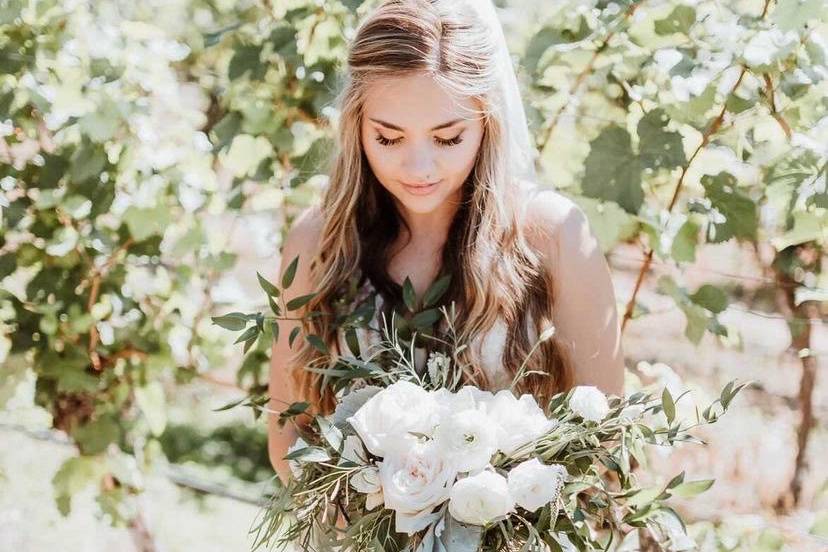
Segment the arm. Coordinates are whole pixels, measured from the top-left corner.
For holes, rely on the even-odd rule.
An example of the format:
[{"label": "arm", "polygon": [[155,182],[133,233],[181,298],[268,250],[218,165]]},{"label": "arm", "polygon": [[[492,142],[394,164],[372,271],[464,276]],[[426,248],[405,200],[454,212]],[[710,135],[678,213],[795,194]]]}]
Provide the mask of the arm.
[{"label": "arm", "polygon": [[598,241],[591,229],[587,218],[578,205],[559,193],[552,191],[540,192],[535,209],[542,231],[540,232],[546,267],[552,276],[554,290],[553,318],[558,338],[568,346],[574,367],[575,385],[593,385],[610,394],[623,395],[625,369],[617,307],[610,270]]},{"label": "arm", "polygon": [[[288,344],[288,336],[293,328],[300,326],[300,321],[279,321],[280,337],[277,343],[272,345],[269,383],[268,424],[268,453],[272,465],[282,481],[286,482],[290,474],[288,463],[283,458],[298,436],[296,429],[289,421],[281,429],[278,425],[278,413],[284,410],[289,404],[301,400],[293,386],[288,371],[301,344],[300,338],[295,340],[292,348]],[[284,298],[286,302],[293,298],[313,292],[310,271],[310,263],[321,227],[321,217],[317,210],[307,209],[296,221],[286,238],[282,250],[278,281],[290,262],[299,254],[299,260],[293,284],[287,290]],[[303,414],[295,419],[298,424],[305,425],[311,421],[310,416]],[[290,315],[297,318],[305,313],[303,309]]]}]

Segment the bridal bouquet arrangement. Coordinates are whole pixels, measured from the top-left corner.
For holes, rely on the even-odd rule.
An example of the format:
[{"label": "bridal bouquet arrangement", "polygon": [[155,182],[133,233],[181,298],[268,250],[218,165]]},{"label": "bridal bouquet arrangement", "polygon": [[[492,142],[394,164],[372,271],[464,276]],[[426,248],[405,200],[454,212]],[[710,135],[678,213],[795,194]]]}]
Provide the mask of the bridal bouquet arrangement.
[{"label": "bridal bouquet arrangement", "polygon": [[[641,528],[666,551],[694,549],[680,516],[666,503],[671,496],[691,497],[711,487],[713,480],[685,480],[684,472],[659,486],[640,486],[636,467],[646,467],[648,446],[669,446],[696,439],[689,433],[692,428],[717,421],[746,383],[729,382],[715,401],[688,423],[675,417],[677,400],[668,390],[637,392],[628,397],[608,397],[595,387],[579,386],[540,405],[532,395],[515,393],[522,366],[511,388],[492,392],[463,384],[454,350],[432,352],[422,373],[414,368],[411,341],[402,340],[394,319],[382,329],[383,340],[370,355],[337,358],[336,368],[313,368],[331,380],[345,378],[350,385],[338,385],[338,402],[333,414],[315,417],[310,431],[304,431],[286,455],[293,476],[272,498],[255,530],[255,547],[275,545],[281,549],[362,551],[457,552],[610,550],[623,547]],[[295,403],[279,415],[283,424],[307,409],[307,403]],[[425,296],[438,297],[446,281],[439,281]],[[262,286],[272,299],[280,291],[267,281]],[[248,319],[263,327],[262,314],[242,315]],[[452,310],[438,309],[451,328]],[[539,343],[555,334],[552,327],[540,334]],[[276,319],[282,310],[271,300]],[[381,353],[384,363],[374,362]]]}]

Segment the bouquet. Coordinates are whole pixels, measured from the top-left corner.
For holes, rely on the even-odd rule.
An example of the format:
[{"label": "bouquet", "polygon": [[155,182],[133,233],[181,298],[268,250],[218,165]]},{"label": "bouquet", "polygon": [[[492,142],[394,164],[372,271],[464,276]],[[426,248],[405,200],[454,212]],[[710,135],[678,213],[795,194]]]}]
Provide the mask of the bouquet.
[{"label": "bouquet", "polygon": [[[312,368],[324,374],[328,385],[339,390],[336,409],[328,416],[319,415],[286,454],[293,476],[271,499],[255,529],[254,549],[264,545],[309,550],[436,552],[623,550],[642,530],[665,550],[686,550],[694,547],[679,516],[666,502],[672,496],[690,497],[709,489],[713,480],[686,481],[683,472],[662,485],[640,486],[634,468],[646,465],[646,448],[697,440],[689,433],[695,426],[716,422],[747,383],[729,382],[716,400],[689,423],[676,419],[676,398],[665,387],[660,393],[644,390],[627,397],[607,396],[595,387],[578,386],[540,405],[533,395],[514,392],[524,373],[522,365],[510,388],[491,392],[463,383],[463,370],[456,353],[466,345],[435,334],[432,328],[411,332],[410,319],[425,318],[420,311],[384,322],[381,343],[363,357],[338,357],[333,368]],[[414,368],[413,345],[423,334],[448,346],[441,352],[432,352],[422,374]],[[305,411],[308,403],[295,403],[279,415],[282,424]],[[261,286],[268,293],[276,320],[283,310],[271,299],[282,295],[274,285],[265,281]],[[434,303],[447,283],[439,279],[425,295],[424,307]],[[453,307],[436,309],[452,330],[455,315]],[[263,314],[256,313],[244,316],[264,328]],[[554,335],[554,327],[541,333],[535,346]],[[355,317],[345,314],[340,318],[354,324]],[[403,295],[413,295],[407,280]],[[248,404],[262,405],[261,399],[251,399]],[[356,309],[365,314],[365,304]]]}]

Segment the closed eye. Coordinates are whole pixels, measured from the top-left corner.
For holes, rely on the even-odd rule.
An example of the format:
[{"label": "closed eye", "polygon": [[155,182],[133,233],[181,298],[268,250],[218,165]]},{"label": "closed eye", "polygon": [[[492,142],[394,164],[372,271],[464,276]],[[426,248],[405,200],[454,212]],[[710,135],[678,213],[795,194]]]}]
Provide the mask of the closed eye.
[{"label": "closed eye", "polygon": [[[462,132],[455,137],[445,140],[435,136],[435,140],[438,145],[448,147],[455,146],[459,144],[463,141],[462,136]],[[388,147],[396,145],[402,141],[402,137],[394,139],[388,139],[378,133],[376,140],[382,145]]]}]

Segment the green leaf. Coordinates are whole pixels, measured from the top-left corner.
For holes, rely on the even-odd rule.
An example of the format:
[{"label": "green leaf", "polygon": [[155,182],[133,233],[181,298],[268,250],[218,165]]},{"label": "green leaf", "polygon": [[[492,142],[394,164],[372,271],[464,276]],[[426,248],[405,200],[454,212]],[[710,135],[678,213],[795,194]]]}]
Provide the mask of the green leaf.
[{"label": "green leaf", "polygon": [[259,328],[255,325],[253,325],[240,335],[233,344],[237,344],[243,341],[247,341],[254,338],[258,336],[259,332]]},{"label": "green leaf", "polygon": [[284,460],[297,460],[307,462],[325,462],[330,460],[330,456],[324,448],[314,446],[311,446],[296,450],[284,456]]},{"label": "green leaf", "polygon": [[346,343],[349,349],[354,356],[359,357],[361,352],[355,328],[351,327],[345,330],[345,337]]},{"label": "green leaf", "polygon": [[706,175],[702,177],[701,182],[712,205],[724,218],[725,222],[711,222],[707,239],[713,243],[719,243],[734,237],[749,240],[755,240],[757,236],[758,222],[758,214],[756,204],[753,200],[738,189],[735,177],[726,172],[720,172],[714,176]]},{"label": "green leaf", "polygon": [[668,424],[672,424],[676,414],[674,401],[667,387],[665,387],[662,394],[662,407],[668,422]]},{"label": "green leaf", "polygon": [[629,133],[622,127],[612,124],[603,130],[598,137],[590,142],[590,151],[585,161],[585,170],[582,187],[585,196],[616,202],[629,213],[637,213],[643,203],[644,195],[641,183],[641,162],[633,152]]},{"label": "green leaf", "polygon": [[668,484],[666,488],[668,489],[672,489],[677,486],[683,483],[685,475],[685,474],[684,470],[682,472],[673,478]]},{"label": "green leaf", "polygon": [[633,508],[641,508],[650,504],[662,494],[663,490],[661,487],[651,487],[649,488],[642,489],[634,494],[626,502],[626,506]]},{"label": "green leaf", "polygon": [[15,253],[7,253],[0,256],[0,280],[1,280],[11,274],[16,270],[17,266],[17,261]]},{"label": "green leaf", "polygon": [[671,489],[673,494],[684,498],[690,498],[698,495],[709,489],[713,484],[715,480],[712,479],[708,480],[700,480],[685,482]]},{"label": "green leaf", "polygon": [[268,302],[271,310],[275,316],[280,316],[281,312],[281,308],[279,306],[274,300],[272,296],[268,296]]},{"label": "green leaf", "polygon": [[341,449],[343,442],[343,435],[341,431],[327,419],[322,416],[317,416],[316,421],[320,431],[320,433],[327,443],[336,451]]},{"label": "green leaf", "polygon": [[674,238],[671,249],[671,255],[676,262],[694,262],[696,257],[696,249],[698,242],[698,235],[701,228],[699,224],[689,217],[683,224]]},{"label": "green leaf", "polygon": [[775,248],[779,251],[791,246],[813,241],[820,243],[828,243],[828,218],[823,214],[818,216],[815,212],[805,211],[797,211],[793,213],[794,227],[783,234],[783,235],[772,238],[771,242]]},{"label": "green leaf", "polygon": [[100,379],[96,376],[87,372],[85,368],[79,369],[68,366],[58,372],[58,390],[62,392],[93,392],[97,391],[100,385]]},{"label": "green leaf", "polygon": [[727,294],[719,288],[710,284],[705,284],[689,297],[692,302],[705,308],[714,313],[719,313],[723,311],[727,308],[728,302]]},{"label": "green leaf", "polygon": [[666,18],[654,21],[654,29],[657,35],[667,35],[675,33],[682,33],[687,34],[696,20],[696,12],[692,7],[684,5],[680,5],[675,7],[672,11]]},{"label": "green leaf", "polygon": [[574,195],[571,199],[577,203],[589,220],[589,224],[599,241],[603,252],[608,254],[619,242],[635,236],[638,228],[637,219],[625,211],[615,202],[599,200],[578,195]]},{"label": "green leaf", "polygon": [[656,170],[661,168],[670,169],[685,165],[686,161],[681,134],[675,131],[666,131],[665,129],[670,119],[664,110],[659,108],[651,110],[639,122],[637,128],[641,163],[643,167]]},{"label": "green leaf", "polygon": [[165,396],[162,384],[158,381],[153,381],[142,387],[135,387],[135,393],[136,403],[146,418],[152,434],[159,437],[164,431],[167,421],[165,402]]},{"label": "green leaf", "polygon": [[270,321],[269,325],[272,337],[272,342],[274,345],[278,343],[280,332],[280,327],[277,321],[273,320],[275,321]]},{"label": "green leaf", "polygon": [[426,292],[423,299],[423,307],[428,308],[436,305],[441,298],[449,288],[451,280],[451,275],[448,274],[436,280],[429,288]]},{"label": "green leaf", "polygon": [[88,456],[76,456],[65,460],[51,480],[58,508],[62,516],[67,516],[70,511],[72,497],[82,491],[88,486],[93,485],[97,486],[106,472],[105,464],[101,458]]},{"label": "green leaf", "polygon": [[234,48],[234,54],[228,66],[228,78],[232,81],[238,80],[249,72],[254,76],[257,74],[261,64],[260,60],[260,56],[262,49],[262,45],[239,45]]},{"label": "green leaf", "polygon": [[69,176],[74,183],[82,183],[88,180],[98,177],[106,165],[107,157],[102,147],[87,141],[74,153],[71,159],[70,164]]},{"label": "green leaf", "polygon": [[211,410],[214,412],[218,412],[228,410],[233,408],[245,402],[249,398],[246,396],[240,399],[232,401],[222,406]]},{"label": "green leaf", "polygon": [[116,442],[120,439],[121,433],[121,429],[115,418],[111,415],[104,415],[96,420],[78,427],[72,434],[73,439],[76,441],[83,454],[88,455],[98,454],[104,451],[110,443]]},{"label": "green leaf", "polygon": [[296,338],[299,334],[301,330],[300,326],[295,326],[291,331],[289,335],[289,341],[288,339],[289,347],[291,347],[291,349]]},{"label": "green leaf", "polygon": [[166,229],[170,226],[172,219],[170,212],[165,206],[160,204],[150,208],[145,208],[129,207],[124,213],[123,218],[133,238],[139,242],[144,240],[154,235],[163,235]]},{"label": "green leaf", "polygon": [[247,134],[239,134],[234,137],[228,150],[219,154],[219,158],[223,165],[233,173],[237,177],[242,178],[249,175],[254,172],[262,161],[270,158],[273,154],[273,145],[263,136],[254,136]]},{"label": "green leaf", "polygon": [[217,317],[211,317],[212,322],[224,328],[233,331],[240,331],[246,327],[248,319],[247,315],[239,312],[235,312]]},{"label": "green leaf", "polygon": [[299,259],[299,255],[297,255],[290,263],[283,273],[282,278],[282,288],[285,289],[289,288],[292,284],[294,280],[298,265]]},{"label": "green leaf", "polygon": [[[256,335],[254,335],[248,338],[244,343],[243,350],[243,354],[246,354],[251,347],[255,344],[260,334],[257,331]],[[254,326],[254,328],[259,329]]]},{"label": "green leaf", "polygon": [[430,309],[417,313],[411,320],[411,325],[418,329],[423,329],[431,327],[436,322],[440,319],[441,315],[440,311],[437,309]]},{"label": "green leaf", "polygon": [[409,277],[406,277],[403,283],[402,290],[403,296],[403,300],[406,306],[411,313],[415,312],[417,307],[416,295],[414,290],[413,285]]},{"label": "green leaf", "polygon": [[288,311],[292,311],[297,310],[301,308],[306,305],[309,301],[315,297],[316,293],[309,294],[297,297],[287,302],[286,307]]},{"label": "green leaf", "polygon": [[313,347],[319,351],[324,354],[329,354],[329,350],[327,346],[323,340],[319,336],[315,335],[307,335],[306,339]]},{"label": "green leaf", "polygon": [[482,527],[473,525],[464,524],[454,519],[450,514],[446,513],[444,530],[439,538],[443,545],[445,551],[456,552],[476,552],[480,547],[482,539]]},{"label": "green leaf", "polygon": [[269,298],[274,297],[279,297],[280,293],[280,290],[257,272],[257,278],[261,288],[265,291]]},{"label": "green leaf", "polygon": [[582,40],[590,34],[591,30],[586,19],[582,16],[577,19],[577,29],[573,22],[565,28],[550,25],[542,28],[529,40],[522,63],[530,75],[543,68],[546,64],[538,65],[550,47],[560,44],[566,44]]}]

